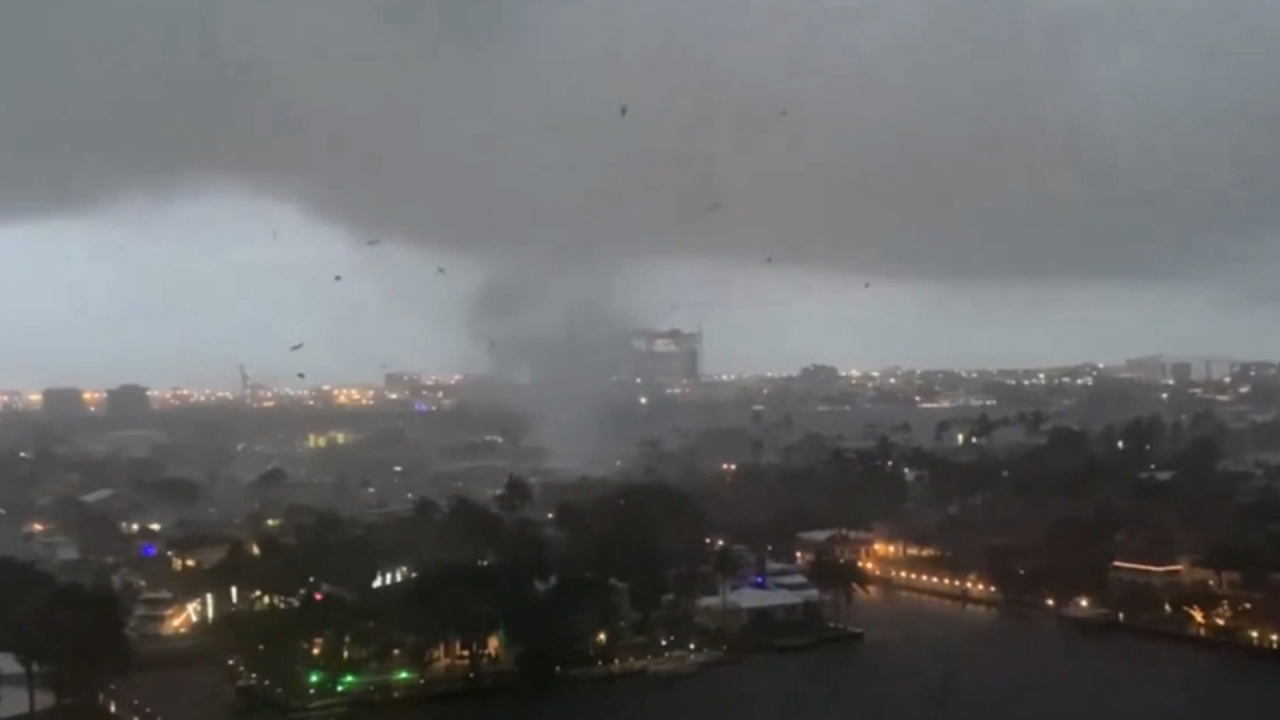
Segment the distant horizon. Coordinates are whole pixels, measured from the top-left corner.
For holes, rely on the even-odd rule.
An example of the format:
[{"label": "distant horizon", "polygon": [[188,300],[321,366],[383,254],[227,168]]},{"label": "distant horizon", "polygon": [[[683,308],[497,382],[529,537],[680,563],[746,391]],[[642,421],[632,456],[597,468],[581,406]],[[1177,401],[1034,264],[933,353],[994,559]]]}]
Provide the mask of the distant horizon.
[{"label": "distant horizon", "polygon": [[[720,372],[703,368],[701,378],[718,377],[735,377],[739,378],[795,375],[803,369],[814,365],[833,367],[843,374],[855,371],[862,373],[883,372],[894,369],[919,372],[988,372],[1066,369],[1091,365],[1101,367],[1119,367],[1130,361],[1161,358],[1167,363],[1188,362],[1198,374],[1206,360],[1212,362],[1217,370],[1218,366],[1240,363],[1265,362],[1280,362],[1280,359],[1230,357],[1215,355],[1196,355],[1165,353],[1150,353],[1107,362],[1089,360],[1051,364],[988,366],[914,366],[902,364],[892,364],[869,367],[845,367],[825,362],[814,362],[787,371],[765,370],[749,372]],[[328,379],[314,381],[292,380],[286,385],[275,385],[251,381],[274,390],[308,390],[324,386],[347,387],[368,385],[379,386],[384,384],[386,375],[400,373],[417,374],[425,380],[432,378],[503,377],[493,372],[435,372],[404,368],[394,369],[388,368],[375,378],[366,380],[342,379],[336,380]],[[87,391],[103,391],[126,385],[140,385],[150,391],[185,390],[239,393],[240,387],[238,383],[223,386],[215,385],[156,383],[135,379],[105,384],[73,383],[57,383],[34,387],[0,386],[0,392],[38,393],[48,389],[71,388]]]},{"label": "distant horizon", "polygon": [[1256,41],[1280,25],[1280,6],[1191,0],[1175,14],[1152,2],[1120,12],[1086,3],[940,5],[929,0],[801,4],[762,0],[748,13],[731,0],[560,0],[554,3],[450,2],[420,13],[340,0],[220,3],[214,18],[202,0],[131,0],[127,12],[100,2],[70,12],[53,2],[0,3],[0,35],[10,61],[0,68],[0,208],[0,242],[9,272],[0,288],[0,386],[111,385],[137,378],[161,386],[234,387],[238,362],[268,385],[362,381],[386,367],[590,373],[599,360],[566,336],[566,326],[597,332],[703,324],[708,372],[791,371],[811,362],[847,367],[1048,367],[1070,358],[1123,359],[1151,352],[1280,358],[1280,201],[1280,94],[1275,91],[1280,44]]}]

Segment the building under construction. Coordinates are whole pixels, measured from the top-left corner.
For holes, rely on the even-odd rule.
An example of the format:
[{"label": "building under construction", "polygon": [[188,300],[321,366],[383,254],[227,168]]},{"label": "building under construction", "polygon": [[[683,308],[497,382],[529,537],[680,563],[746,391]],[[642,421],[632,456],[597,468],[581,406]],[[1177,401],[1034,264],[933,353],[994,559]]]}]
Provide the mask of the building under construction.
[{"label": "building under construction", "polygon": [[676,329],[666,330],[643,330],[633,333],[631,340],[631,360],[634,379],[641,383],[668,386],[694,383],[700,378],[700,360],[702,352],[702,334],[700,330],[696,332],[686,332]]}]

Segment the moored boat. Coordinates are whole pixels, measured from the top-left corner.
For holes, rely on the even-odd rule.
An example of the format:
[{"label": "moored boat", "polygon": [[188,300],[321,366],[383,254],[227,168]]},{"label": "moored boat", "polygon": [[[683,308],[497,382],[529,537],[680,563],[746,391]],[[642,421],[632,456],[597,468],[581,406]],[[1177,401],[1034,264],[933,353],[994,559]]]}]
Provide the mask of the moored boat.
[{"label": "moored boat", "polygon": [[699,656],[683,652],[678,652],[650,661],[648,667],[648,673],[653,675],[670,676],[678,676],[691,674],[697,671],[704,662]]}]

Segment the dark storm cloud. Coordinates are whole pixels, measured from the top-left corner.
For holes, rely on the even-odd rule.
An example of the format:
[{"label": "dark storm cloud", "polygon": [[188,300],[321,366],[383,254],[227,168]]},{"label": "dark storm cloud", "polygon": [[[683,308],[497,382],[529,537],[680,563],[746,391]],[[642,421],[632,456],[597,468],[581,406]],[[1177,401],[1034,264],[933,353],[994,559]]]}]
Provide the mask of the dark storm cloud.
[{"label": "dark storm cloud", "polygon": [[0,212],[12,216],[60,213],[134,194],[175,193],[224,182],[301,204],[349,229],[456,247],[492,260],[518,248],[524,258],[682,250],[715,257],[786,262],[925,277],[1147,277],[1231,271],[1267,247],[1280,213],[1280,5],[1262,0],[1029,1],[853,0],[809,4],[778,0],[397,0],[354,2],[347,0],[8,0],[0,5]]}]

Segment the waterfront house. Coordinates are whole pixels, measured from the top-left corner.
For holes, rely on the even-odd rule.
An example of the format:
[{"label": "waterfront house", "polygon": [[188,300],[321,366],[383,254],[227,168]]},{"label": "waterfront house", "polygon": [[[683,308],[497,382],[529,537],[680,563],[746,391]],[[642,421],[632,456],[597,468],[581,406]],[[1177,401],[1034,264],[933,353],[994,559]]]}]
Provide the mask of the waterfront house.
[{"label": "waterfront house", "polygon": [[815,554],[824,549],[831,551],[837,558],[845,560],[859,560],[866,554],[874,539],[870,532],[840,528],[814,530],[796,533],[796,562],[806,564],[811,563]]},{"label": "waterfront house", "polygon": [[696,619],[701,624],[742,636],[770,636],[821,622],[822,614],[819,600],[816,593],[796,592],[778,587],[749,585],[729,591],[723,596],[709,596],[698,599]]},{"label": "waterfront house", "polygon": [[1109,570],[1109,580],[1112,584],[1138,583],[1160,587],[1201,585],[1219,590],[1228,590],[1239,587],[1241,580],[1239,572],[1231,570],[1218,571],[1198,564],[1189,555],[1137,555],[1119,557],[1113,561]]}]

